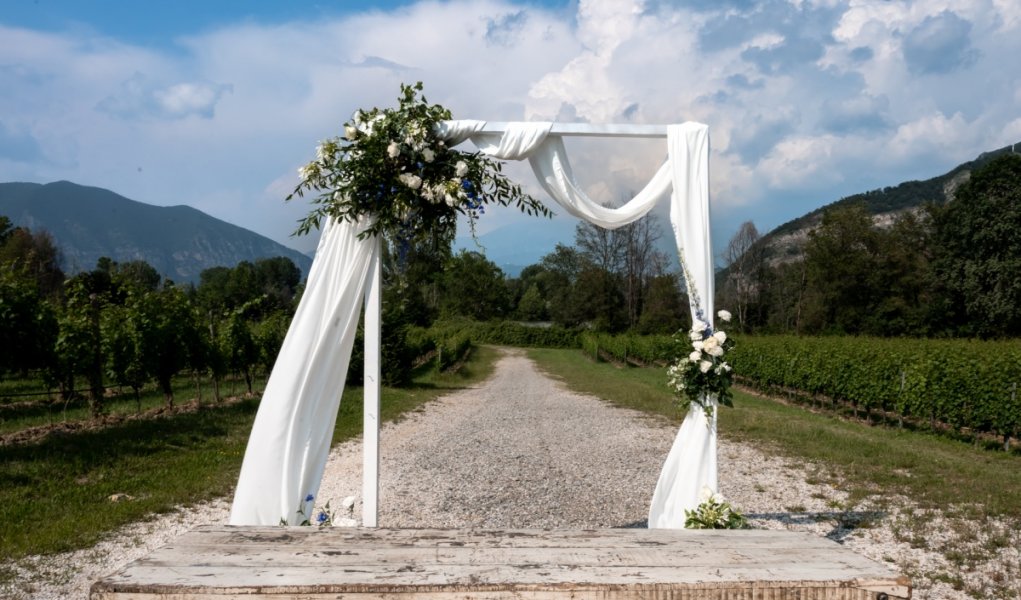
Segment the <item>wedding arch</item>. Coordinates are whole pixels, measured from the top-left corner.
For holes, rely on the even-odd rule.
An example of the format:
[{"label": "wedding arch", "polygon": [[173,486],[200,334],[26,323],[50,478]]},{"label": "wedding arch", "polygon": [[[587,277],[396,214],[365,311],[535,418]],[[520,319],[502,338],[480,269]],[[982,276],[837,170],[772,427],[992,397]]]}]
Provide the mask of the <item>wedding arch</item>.
[{"label": "wedding arch", "polygon": [[[266,386],[244,458],[229,521],[233,525],[275,525],[284,521],[295,525],[308,498],[316,496],[325,466],[361,310],[364,306],[364,377],[363,526],[377,527],[379,452],[381,250],[379,237],[365,234],[373,224],[371,218],[326,220],[303,295]],[[663,198],[670,198],[670,219],[687,285],[692,317],[713,326],[713,264],[710,231],[708,126],[693,122],[671,125],[605,125],[459,120],[439,122],[436,133],[451,147],[470,139],[483,154],[505,160],[528,160],[541,186],[558,205],[570,214],[605,228],[617,228],[643,217]],[[567,136],[667,138],[667,159],[642,191],[620,208],[606,208],[586,197],[574,177],[562,139]],[[684,528],[684,510],[696,508],[702,488],[717,490],[716,415],[709,398],[707,411],[693,401],[678,432],[657,483],[649,513],[649,528]]]}]

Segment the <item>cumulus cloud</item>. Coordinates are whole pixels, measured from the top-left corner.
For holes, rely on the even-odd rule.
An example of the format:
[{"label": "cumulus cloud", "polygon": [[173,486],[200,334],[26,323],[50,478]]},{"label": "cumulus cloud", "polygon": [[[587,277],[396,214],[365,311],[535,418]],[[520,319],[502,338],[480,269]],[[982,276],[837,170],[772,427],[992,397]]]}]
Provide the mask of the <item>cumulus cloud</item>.
[{"label": "cumulus cloud", "polygon": [[23,163],[42,160],[43,156],[39,145],[35,138],[28,133],[9,128],[0,120],[0,157]]},{"label": "cumulus cloud", "polygon": [[216,105],[223,95],[232,91],[232,86],[228,84],[217,84],[206,82],[184,82],[163,86],[154,85],[142,75],[137,73],[120,84],[118,92],[100,100],[96,105],[99,110],[121,117],[132,118],[142,116],[175,119],[179,119],[194,116],[210,120],[214,115]]},{"label": "cumulus cloud", "polygon": [[919,73],[944,73],[969,66],[975,62],[979,53],[971,44],[970,34],[972,27],[971,23],[952,12],[947,10],[933,16],[928,16],[920,23],[905,35],[903,48],[904,56],[910,70]]},{"label": "cumulus cloud", "polygon": [[[759,215],[764,229],[844,195],[913,178],[930,177],[985,150],[1018,141],[1021,68],[1003,58],[1021,55],[1021,16],[1017,3],[1006,0],[916,0],[899,2],[758,0],[754,1],[580,0],[569,9],[549,10],[518,0],[422,0],[391,11],[372,10],[313,20],[266,24],[247,21],[184,35],[167,51],[143,48],[80,31],[54,34],[0,26],[0,89],[13,91],[0,95],[0,158],[33,167],[37,180],[66,178],[104,186],[146,202],[172,204],[187,200],[201,209],[284,241],[307,207],[280,200],[295,181],[295,169],[311,157],[317,140],[334,134],[356,108],[393,103],[400,83],[424,80],[428,99],[449,106],[457,117],[499,120],[538,119],[597,122],[665,123],[698,120],[711,125],[714,217],[725,223]],[[578,179],[600,198],[616,201],[644,185],[666,155],[664,143],[647,141],[569,142]],[[526,166],[515,164],[508,171],[533,192],[539,192]],[[519,219],[514,213],[498,213],[497,219]]]}]

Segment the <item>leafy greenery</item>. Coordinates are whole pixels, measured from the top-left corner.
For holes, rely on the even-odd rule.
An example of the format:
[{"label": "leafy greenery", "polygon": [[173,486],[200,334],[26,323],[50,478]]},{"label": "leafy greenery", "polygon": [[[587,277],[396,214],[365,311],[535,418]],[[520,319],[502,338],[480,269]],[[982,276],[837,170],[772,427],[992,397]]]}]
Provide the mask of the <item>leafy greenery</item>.
[{"label": "leafy greenery", "polygon": [[1021,434],[1021,343],[1016,341],[920,340],[835,337],[743,336],[731,357],[736,373],[763,390],[796,390],[810,397],[821,395],[865,411],[881,411],[932,427],[948,426],[960,432],[996,434],[1006,441]]},{"label": "leafy greenery", "polygon": [[987,159],[969,176],[963,168],[957,174],[951,201],[918,205],[876,221],[873,206],[865,202],[840,202],[819,212],[817,226],[807,227],[806,241],[790,240],[789,255],[767,252],[783,228],[761,239],[748,222],[728,245],[727,268],[719,275],[717,304],[738,306],[739,327],[744,332],[934,337],[1021,337],[1021,155],[1007,154]]},{"label": "leafy greenery", "polygon": [[731,505],[725,498],[718,494],[711,493],[693,510],[685,510],[685,528],[692,529],[742,529],[748,526],[747,518],[735,509]]},{"label": "leafy greenery", "polygon": [[311,200],[315,206],[299,227],[298,233],[305,233],[318,228],[325,216],[353,222],[371,216],[360,236],[380,235],[392,239],[420,242],[438,237],[449,238],[455,229],[458,214],[467,216],[472,224],[487,204],[515,205],[528,214],[552,215],[545,205],[529,196],[502,174],[502,163],[479,153],[466,153],[450,148],[436,130],[442,121],[451,119],[450,111],[439,105],[430,105],[419,93],[424,88],[420,82],[412,86],[402,85],[397,108],[375,108],[356,112],[351,121],[344,124],[344,135],[328,139],[318,146],[316,159],[300,170],[301,182],[287,200],[313,190],[319,194]]},{"label": "leafy greenery", "polygon": [[[229,494],[238,474],[258,402],[254,397],[234,403],[205,403],[199,411],[180,413],[171,417],[134,420],[82,432],[51,436],[33,444],[0,446],[0,554],[12,560],[29,554],[46,554],[88,547],[116,528],[155,513]],[[392,421],[446,392],[474,384],[491,374],[496,354],[492,349],[480,348],[457,373],[437,373],[428,368],[416,373],[412,385],[406,389],[382,388],[381,419]],[[362,433],[362,395],[359,387],[345,391],[333,437],[334,444]],[[176,394],[188,393],[188,381],[180,381]],[[127,494],[116,502],[109,498],[116,494]]]},{"label": "leafy greenery", "polygon": [[[998,516],[1021,517],[1021,455],[986,451],[973,445],[923,431],[871,426],[809,411],[757,395],[735,391],[735,408],[720,412],[720,436],[753,443],[758,447],[807,465],[811,476],[847,491],[852,505],[869,496],[881,501],[884,494],[901,494],[916,501],[920,507],[950,510],[980,518]],[[595,363],[577,350],[534,349],[527,352],[546,371],[562,380],[572,389],[679,423],[685,413],[676,409],[660,368],[619,369],[605,363]],[[746,344],[743,337],[738,348]]]}]

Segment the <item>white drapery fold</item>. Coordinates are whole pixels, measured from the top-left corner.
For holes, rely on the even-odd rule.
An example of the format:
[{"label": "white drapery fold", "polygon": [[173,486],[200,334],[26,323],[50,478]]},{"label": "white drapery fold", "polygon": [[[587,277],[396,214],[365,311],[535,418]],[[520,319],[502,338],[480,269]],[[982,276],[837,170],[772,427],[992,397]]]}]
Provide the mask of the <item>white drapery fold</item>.
[{"label": "white drapery fold", "polygon": [[[283,518],[294,524],[306,494],[316,495],[324,468],[370,267],[379,259],[376,239],[357,240],[363,225],[332,221],[323,231],[307,286],[267,385],[248,446],[230,519],[234,525],[273,525]],[[646,215],[672,188],[670,218],[688,286],[692,316],[712,323],[713,297],[712,251],[709,233],[708,127],[692,122],[667,127],[668,157],[647,186],[623,207],[606,208],[586,196],[575,179],[561,137],[550,134],[552,123],[508,123],[504,134],[482,133],[486,121],[448,121],[440,124],[437,131],[451,147],[470,138],[480,151],[498,158],[513,160],[528,159],[542,187],[568,213],[605,228],[621,227]],[[716,423],[698,407],[690,408],[662,470],[650,507],[649,528],[683,528],[684,510],[696,507],[703,486],[716,490]]]},{"label": "white drapery fold", "polygon": [[302,508],[310,518],[306,496],[317,495],[328,455],[362,305],[366,281],[379,257],[379,244],[375,238],[358,239],[358,235],[370,222],[330,221],[324,227],[302,298],[286,335],[262,397],[242,466],[229,521],[233,525],[277,525],[283,518],[290,524],[299,524],[303,518],[296,512]]},{"label": "white drapery fold", "polygon": [[[499,158],[514,159],[527,155],[534,173],[545,191],[570,214],[604,228],[617,228],[635,221],[646,215],[671,190],[670,219],[688,287],[691,315],[712,325],[714,284],[710,227],[708,154],[709,150],[708,128],[702,124],[690,122],[667,127],[668,158],[645,187],[633,198],[618,208],[604,207],[587,196],[576,181],[561,137],[540,135],[543,129],[548,132],[551,123],[510,123],[498,142],[489,134],[471,133],[467,135],[480,150]],[[709,418],[701,407],[691,406],[665,461],[650,506],[648,526],[652,528],[684,528],[685,512],[699,505],[702,487],[717,491],[717,448],[716,411]],[[484,127],[484,122],[474,121],[456,129],[476,132]],[[526,154],[520,149],[535,146],[534,151]]]}]

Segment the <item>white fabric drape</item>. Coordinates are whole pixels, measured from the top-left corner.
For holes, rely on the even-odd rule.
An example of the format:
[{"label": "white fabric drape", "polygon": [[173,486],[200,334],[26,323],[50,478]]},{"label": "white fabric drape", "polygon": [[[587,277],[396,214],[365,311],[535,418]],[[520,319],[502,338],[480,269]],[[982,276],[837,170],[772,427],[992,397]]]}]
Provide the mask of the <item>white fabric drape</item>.
[{"label": "white fabric drape", "polygon": [[[229,523],[234,524],[277,524],[282,517],[293,523],[305,496],[317,492],[342,391],[369,267],[379,258],[375,240],[357,241],[358,225],[339,221],[325,228],[304,295],[267,385],[248,446]],[[619,208],[605,208],[587,197],[576,182],[561,137],[549,135],[552,123],[510,123],[503,134],[481,134],[485,121],[447,121],[438,128],[450,147],[470,138],[481,151],[494,157],[512,160],[528,159],[541,185],[568,213],[605,228],[621,227],[644,216],[672,189],[670,218],[689,289],[692,315],[712,323],[713,271],[709,223],[708,167],[708,127],[694,122],[668,126],[668,158],[649,183],[635,198]],[[699,407],[689,411],[664,465],[650,508],[649,527],[683,528],[684,510],[696,507],[703,485],[716,490],[716,428]]]},{"label": "white fabric drape", "polygon": [[329,221],[324,227],[305,289],[266,386],[253,427],[242,467],[229,521],[233,525],[277,525],[283,518],[290,524],[297,524],[303,519],[296,513],[301,508],[310,517],[306,495],[317,495],[329,450],[362,305],[365,283],[378,256],[379,245],[375,238],[357,239],[368,222]]},{"label": "white fabric drape", "polygon": [[[527,156],[538,180],[548,194],[571,215],[605,228],[616,228],[633,222],[645,215],[671,190],[670,219],[688,287],[691,316],[713,324],[714,279],[710,231],[708,154],[709,150],[708,128],[704,124],[690,123],[668,126],[668,158],[645,187],[631,200],[618,208],[607,208],[587,197],[574,178],[563,141],[559,136],[547,137],[552,123],[510,123],[502,136],[477,133],[485,122],[472,121],[449,126],[452,142],[468,136],[481,151],[499,158],[518,159]],[[709,418],[701,407],[690,407],[664,464],[650,506],[648,526],[652,528],[684,528],[685,512],[699,505],[702,487],[717,491],[717,445],[716,412]]]}]

